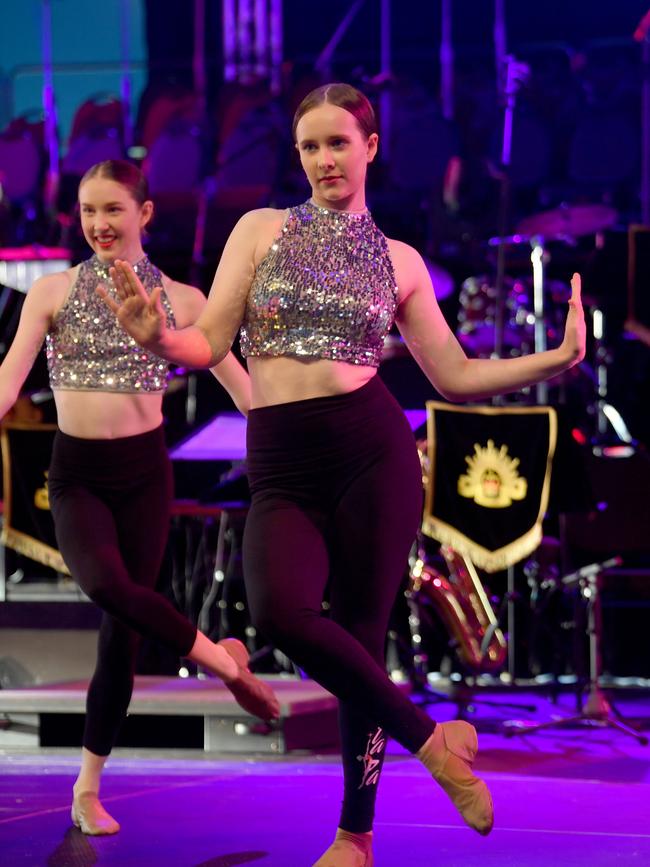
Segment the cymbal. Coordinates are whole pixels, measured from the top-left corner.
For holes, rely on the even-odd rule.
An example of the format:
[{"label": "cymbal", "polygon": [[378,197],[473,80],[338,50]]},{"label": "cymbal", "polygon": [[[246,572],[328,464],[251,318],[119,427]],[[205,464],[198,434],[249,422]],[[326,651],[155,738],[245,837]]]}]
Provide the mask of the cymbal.
[{"label": "cymbal", "polygon": [[528,245],[531,240],[531,236],[526,234],[513,234],[515,235],[503,236],[496,236],[489,238],[487,243],[489,247],[494,247],[502,245],[509,246]]},{"label": "cymbal", "polygon": [[536,246],[541,239],[542,243],[559,242],[575,244],[574,237],[566,233],[556,234],[543,234],[538,232],[534,234],[515,234],[507,236],[495,236],[488,239],[487,244],[489,247],[508,246],[524,246],[528,247]]},{"label": "cymbal", "polygon": [[557,236],[576,236],[594,234],[612,226],[616,222],[618,214],[616,210],[608,206],[598,204],[564,206],[527,217],[520,222],[517,227],[517,233],[528,235]]}]

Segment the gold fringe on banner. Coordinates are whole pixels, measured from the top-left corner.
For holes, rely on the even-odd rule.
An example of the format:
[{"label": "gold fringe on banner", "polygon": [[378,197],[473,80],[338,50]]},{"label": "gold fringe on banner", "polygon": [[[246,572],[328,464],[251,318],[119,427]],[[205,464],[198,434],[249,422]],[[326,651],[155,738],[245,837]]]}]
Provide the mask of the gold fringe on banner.
[{"label": "gold fringe on banner", "polygon": [[453,548],[460,554],[469,558],[475,566],[489,573],[500,571],[528,556],[536,550],[542,539],[542,530],[541,523],[537,523],[527,532],[511,543],[497,550],[491,551],[479,545],[451,526],[432,517],[425,517],[422,526],[423,532],[443,544]]},{"label": "gold fringe on banner", "polygon": [[[485,406],[457,407],[437,401],[428,401],[426,405],[427,413],[427,431],[426,458],[422,461],[425,486],[425,499],[422,532],[444,545],[450,546],[463,556],[467,556],[478,567],[487,572],[495,572],[505,569],[531,554],[539,545],[542,539],[542,522],[548,506],[552,464],[557,442],[557,415],[553,407],[501,407]],[[536,513],[532,518],[532,524],[523,534],[497,549],[491,551],[473,540],[459,529],[436,517],[434,510],[434,479],[436,464],[436,412],[483,415],[487,416],[506,415],[545,415],[548,420],[548,454],[538,456],[544,463],[544,477]],[[497,455],[509,461],[514,473],[518,462],[507,457],[507,449],[502,448]],[[521,488],[513,497],[520,500],[526,491],[525,481],[517,479]],[[494,443],[489,439],[488,450],[494,451]],[[462,496],[468,495],[459,490]]]},{"label": "gold fringe on banner", "polygon": [[1,536],[2,544],[33,560],[64,574],[71,575],[59,551],[42,542],[11,527],[3,528]]},{"label": "gold fringe on banner", "polygon": [[[2,453],[3,471],[3,524],[0,539],[2,544],[35,561],[66,575],[71,575],[61,554],[57,549],[35,537],[12,526],[13,513],[11,443],[10,432],[20,431],[41,434],[52,439],[58,425],[47,423],[36,423],[29,421],[7,421],[0,426],[0,444]],[[44,485],[34,490],[34,502],[37,508],[50,512],[47,486],[47,465],[50,459],[48,454],[48,461],[43,465]]]}]

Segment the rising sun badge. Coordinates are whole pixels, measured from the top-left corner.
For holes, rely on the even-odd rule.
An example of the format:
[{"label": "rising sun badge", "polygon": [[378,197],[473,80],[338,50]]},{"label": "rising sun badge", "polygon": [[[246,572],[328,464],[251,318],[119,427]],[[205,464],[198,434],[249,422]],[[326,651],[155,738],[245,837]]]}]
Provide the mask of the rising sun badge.
[{"label": "rising sun badge", "polygon": [[45,510],[49,510],[50,507],[49,502],[49,494],[47,484],[48,471],[46,471],[44,475],[44,482],[43,487],[36,489],[34,495],[34,504],[37,509]]},{"label": "rising sun badge", "polygon": [[468,468],[467,473],[459,477],[458,484],[458,492],[461,496],[473,499],[479,505],[490,508],[503,508],[511,505],[513,501],[525,498],[527,491],[527,481],[518,474],[517,467],[520,459],[508,456],[507,446],[503,445],[497,451],[493,440],[488,440],[486,448],[474,443],[475,454],[465,458]]}]

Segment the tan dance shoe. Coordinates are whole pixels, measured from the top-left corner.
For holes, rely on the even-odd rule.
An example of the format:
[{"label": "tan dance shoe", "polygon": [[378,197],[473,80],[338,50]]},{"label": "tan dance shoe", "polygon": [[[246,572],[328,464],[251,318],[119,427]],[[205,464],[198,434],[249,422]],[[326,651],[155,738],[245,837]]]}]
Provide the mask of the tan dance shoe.
[{"label": "tan dance shoe", "polygon": [[239,640],[232,638],[227,638],[217,642],[237,663],[239,670],[239,675],[235,680],[224,683],[232,693],[240,706],[249,713],[265,721],[276,719],[280,717],[280,706],[278,700],[270,686],[252,674],[248,668],[249,654],[244,644]]},{"label": "tan dance shoe", "polygon": [[492,798],[485,782],[473,774],[471,767],[478,749],[478,741],[475,728],[465,721],[457,720],[437,724],[435,730],[416,755],[451,799],[466,823],[480,834],[487,835],[492,830],[494,818]]},{"label": "tan dance shoe", "polygon": [[336,833],[335,841],[318,860],[312,867],[373,867],[374,861],[372,850],[372,832],[358,834],[345,831],[339,828]]},{"label": "tan dance shoe", "polygon": [[120,831],[120,824],[104,809],[97,794],[93,792],[87,791],[74,796],[71,811],[71,820],[75,826],[79,828],[83,834],[91,836],[112,835]]}]

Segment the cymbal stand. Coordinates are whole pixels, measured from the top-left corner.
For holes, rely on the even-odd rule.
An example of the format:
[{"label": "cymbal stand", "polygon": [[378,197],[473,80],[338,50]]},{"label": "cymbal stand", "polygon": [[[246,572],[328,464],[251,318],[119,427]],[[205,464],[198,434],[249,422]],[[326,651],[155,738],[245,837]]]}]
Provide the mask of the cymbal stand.
[{"label": "cymbal stand", "polygon": [[[533,301],[534,323],[534,348],[536,353],[545,351],[547,347],[546,326],[544,313],[545,263],[546,253],[543,239],[540,235],[531,237],[530,241],[531,247],[531,260],[533,275]],[[545,380],[536,384],[536,401],[538,405],[546,405],[548,401],[548,384]]]},{"label": "cymbal stand", "polygon": [[510,721],[504,723],[505,733],[509,735],[533,733],[543,729],[548,729],[576,723],[586,723],[592,725],[603,725],[617,730],[634,738],[642,745],[648,745],[649,738],[629,725],[617,710],[609,702],[602,691],[599,682],[602,664],[601,644],[602,636],[602,616],[600,596],[601,577],[604,570],[620,564],[621,557],[614,557],[606,561],[593,563],[565,576],[560,580],[563,586],[568,587],[578,584],[587,609],[587,633],[589,641],[589,690],[586,702],[579,714],[548,722],[530,725],[524,722]]},{"label": "cymbal stand", "polygon": [[530,74],[530,69],[526,64],[516,61],[512,55],[505,55],[506,62],[504,96],[505,104],[500,173],[500,183],[498,229],[497,268],[495,280],[496,297],[494,358],[502,358],[503,350],[505,299],[504,287],[505,269],[505,237],[508,226],[510,198],[510,182],[509,173],[511,161],[514,114],[517,90]]}]

